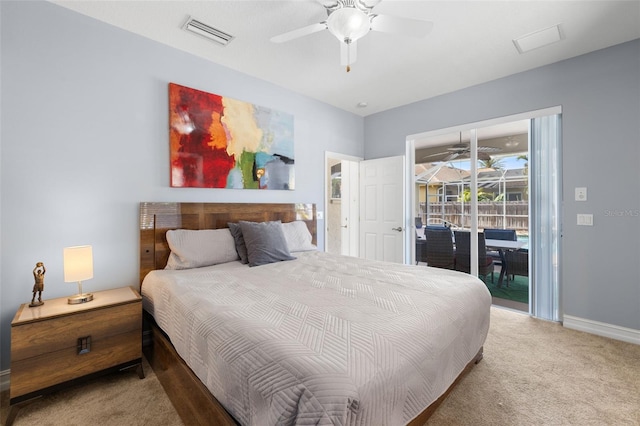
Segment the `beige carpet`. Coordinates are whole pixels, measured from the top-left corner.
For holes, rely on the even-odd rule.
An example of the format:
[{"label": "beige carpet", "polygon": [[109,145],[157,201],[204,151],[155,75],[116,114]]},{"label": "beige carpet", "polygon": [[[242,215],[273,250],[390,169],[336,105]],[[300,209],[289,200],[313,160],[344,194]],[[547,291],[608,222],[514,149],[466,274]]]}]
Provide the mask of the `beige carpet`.
[{"label": "beige carpet", "polygon": [[[40,426],[138,426],[183,425],[176,412],[149,364],[144,360],[145,379],[139,379],[134,369],[105,376],[40,398],[20,409],[13,426],[35,425]],[[7,413],[7,392],[2,392],[2,423],[4,426]]]},{"label": "beige carpet", "polygon": [[[449,425],[640,425],[640,346],[612,340],[566,329],[557,324],[533,319],[526,315],[499,308],[492,308],[492,324],[485,348],[485,357],[459,384],[427,423],[428,426]],[[116,374],[45,397],[23,408],[13,425],[63,426],[82,425],[182,425],[150,367],[146,363],[145,368],[148,377],[140,381],[134,372]],[[2,420],[6,419],[6,395],[3,396]]]},{"label": "beige carpet", "polygon": [[492,308],[490,332],[485,345],[484,358],[459,384],[430,419],[427,425],[578,425],[582,426],[627,425],[640,425],[640,346],[566,329],[555,323],[534,319],[526,315],[499,308]]}]

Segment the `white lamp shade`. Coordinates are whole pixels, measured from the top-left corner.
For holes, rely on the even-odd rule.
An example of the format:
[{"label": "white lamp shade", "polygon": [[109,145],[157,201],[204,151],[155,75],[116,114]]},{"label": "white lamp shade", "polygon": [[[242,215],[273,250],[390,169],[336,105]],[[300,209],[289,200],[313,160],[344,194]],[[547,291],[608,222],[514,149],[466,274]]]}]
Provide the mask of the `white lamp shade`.
[{"label": "white lamp shade", "polygon": [[79,246],[64,248],[64,254],[63,258],[64,262],[64,282],[78,282],[93,278],[93,263],[92,246],[88,245],[83,246]]},{"label": "white lamp shade", "polygon": [[355,41],[367,34],[369,32],[371,25],[368,15],[358,9],[351,7],[345,7],[332,12],[327,19],[328,30],[342,42],[346,42],[346,40]]}]

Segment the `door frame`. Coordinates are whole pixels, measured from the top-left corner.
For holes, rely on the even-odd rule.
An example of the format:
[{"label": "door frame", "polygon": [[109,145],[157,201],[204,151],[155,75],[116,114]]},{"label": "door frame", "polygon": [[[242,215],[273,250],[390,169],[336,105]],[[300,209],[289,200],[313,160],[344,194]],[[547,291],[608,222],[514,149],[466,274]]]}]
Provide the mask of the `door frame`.
[{"label": "door frame", "polygon": [[[325,151],[324,172],[324,198],[325,212],[328,212],[328,204],[331,192],[329,173],[329,160],[331,159],[358,162],[364,161],[362,157],[353,156],[346,154],[338,153],[329,151]],[[323,228],[324,251],[328,251],[328,238],[329,234],[328,227],[328,216],[325,216]],[[355,218],[349,217],[349,222],[354,224],[354,219]],[[353,232],[359,233],[359,226],[357,226]],[[359,235],[356,235],[356,240],[359,244]],[[357,190],[355,196],[359,197],[359,193]],[[355,223],[359,223],[359,217],[355,222]]]},{"label": "door frame", "polygon": [[[415,140],[419,138],[433,137],[451,133],[472,131],[470,144],[473,152],[477,146],[477,136],[475,129],[508,123],[514,121],[526,120],[553,115],[562,115],[562,106],[552,107],[504,116],[496,118],[458,125],[410,135],[406,139],[407,177],[409,195],[407,198],[405,210],[412,216],[416,208],[415,202],[416,198],[414,177],[415,171]],[[477,248],[477,244],[472,244],[472,258],[471,273],[477,275],[478,271],[477,259],[474,266],[473,261],[478,256],[473,253]],[[415,232],[411,232],[411,237],[407,239],[411,245],[411,261],[415,262]],[[472,217],[472,238],[477,232],[477,222]],[[475,174],[472,172],[471,187],[477,189],[477,183],[474,178]],[[529,302],[529,313],[532,314],[533,309],[531,296]],[[557,230],[559,239],[562,235],[562,224],[560,224],[560,229]],[[530,281],[529,295],[533,293]],[[477,192],[475,197],[472,192],[472,200],[477,199]],[[562,256],[560,251],[557,256]],[[556,302],[560,304],[560,299]],[[470,159],[473,163],[474,158]],[[477,161],[477,152],[475,158]]]},{"label": "door frame", "polygon": [[405,177],[405,228],[407,232],[405,234],[405,264],[416,265],[416,244],[417,230],[414,219],[416,206],[415,204],[417,195],[415,181],[415,137],[408,136],[406,141],[405,162],[407,171]]}]

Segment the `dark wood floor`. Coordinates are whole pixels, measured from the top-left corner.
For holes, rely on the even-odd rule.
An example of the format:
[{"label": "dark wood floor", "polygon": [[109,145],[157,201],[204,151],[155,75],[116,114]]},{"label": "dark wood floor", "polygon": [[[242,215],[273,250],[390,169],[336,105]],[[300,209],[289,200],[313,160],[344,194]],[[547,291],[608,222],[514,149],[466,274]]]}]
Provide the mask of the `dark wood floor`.
[{"label": "dark wood floor", "polygon": [[0,424],[4,425],[6,421],[6,417],[8,413],[9,399],[9,391],[7,390],[5,391],[0,392]]}]

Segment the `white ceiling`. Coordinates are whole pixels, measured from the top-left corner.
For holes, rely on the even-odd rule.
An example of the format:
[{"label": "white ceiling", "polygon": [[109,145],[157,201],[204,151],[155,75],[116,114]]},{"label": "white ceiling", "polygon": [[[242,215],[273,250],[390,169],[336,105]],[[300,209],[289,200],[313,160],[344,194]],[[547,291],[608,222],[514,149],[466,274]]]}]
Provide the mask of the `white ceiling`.
[{"label": "white ceiling", "polygon": [[[339,42],[327,30],[282,44],[270,43],[270,37],[307,25],[326,20],[327,15],[323,6],[316,1],[252,1],[238,0],[140,1],[50,0],[57,4],[242,72],[262,79],[362,116],[432,97],[635,39],[640,38],[640,0],[612,1],[525,1],[521,0],[501,1],[415,1],[384,0],[373,9],[375,13],[433,21],[435,26],[429,35],[421,39],[371,32],[358,42],[358,59],[348,74],[340,64]],[[560,23],[566,39],[554,44],[520,55],[514,46],[513,39]],[[223,47],[181,29],[189,16],[234,35],[235,39],[227,46]],[[357,107],[359,102],[367,102],[367,108]]]}]

